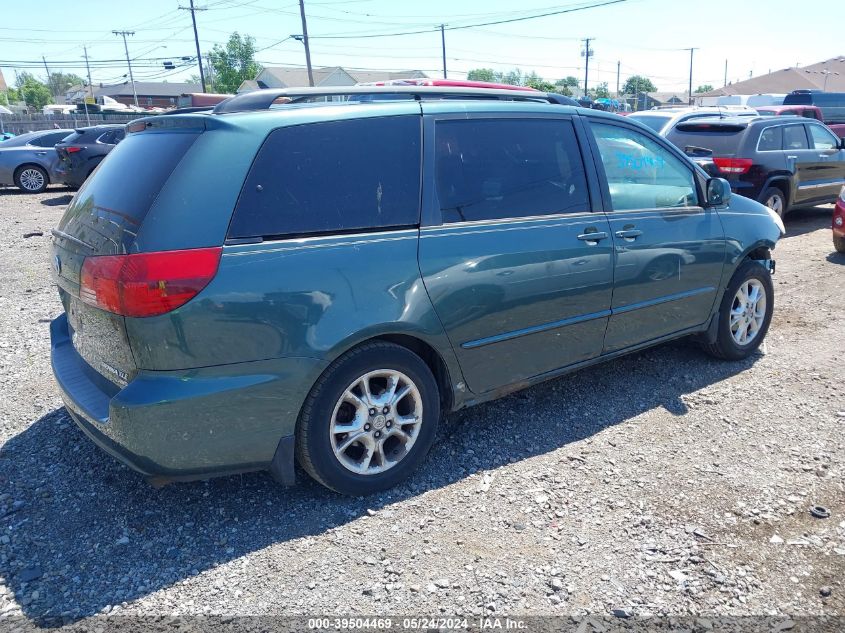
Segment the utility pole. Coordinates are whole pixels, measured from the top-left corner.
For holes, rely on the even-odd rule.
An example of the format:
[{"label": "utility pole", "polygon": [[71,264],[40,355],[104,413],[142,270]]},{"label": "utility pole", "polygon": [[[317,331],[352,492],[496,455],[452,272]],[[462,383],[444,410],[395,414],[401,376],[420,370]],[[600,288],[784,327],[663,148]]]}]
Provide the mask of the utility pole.
[{"label": "utility pole", "polygon": [[53,81],[45,58],[42,54],[42,60],[44,64],[45,70],[47,74],[47,81],[53,99],[55,103],[56,96],[53,87]]},{"label": "utility pole", "polygon": [[313,75],[311,62],[309,40],[307,30],[307,25],[304,4],[304,0],[299,0],[301,18],[303,35],[303,41],[305,49],[307,70],[309,81],[309,86],[313,87],[314,85]]},{"label": "utility pole", "polygon": [[132,73],[131,62],[128,51],[128,47],[126,39],[126,35],[135,35],[134,31],[124,31],[112,30],[113,34],[122,36],[124,43],[126,57],[129,71],[130,80],[132,87],[134,100],[134,104],[137,108],[139,106],[134,78]]},{"label": "utility pole", "polygon": [[728,66],[728,59],[725,60],[724,80],[723,86],[727,86]]},{"label": "utility pole", "polygon": [[208,64],[209,76],[210,88],[213,93],[215,89],[214,86],[214,71],[213,67],[211,54],[207,52],[206,56],[206,60]]},{"label": "utility pole", "polygon": [[617,61],[617,74],[616,91],[616,95],[618,101],[620,94],[620,77],[621,65],[621,61]]},{"label": "utility pole", "polygon": [[586,38],[583,40],[585,43],[585,50],[581,53],[585,58],[585,76],[584,93],[585,99],[588,95],[588,79],[589,63],[589,59],[592,53],[590,49],[590,43],[593,38]]},{"label": "utility pole", "polygon": [[202,92],[206,92],[206,85],[200,48],[195,16],[195,12],[205,10],[205,8],[196,8],[194,5],[194,0],[190,0],[190,7],[179,7],[179,9],[190,11],[191,15],[197,55],[197,60],[201,82]]},{"label": "utility pole", "polygon": [[445,43],[445,25],[441,23],[440,28],[441,34],[442,52],[443,74],[444,79],[448,78],[447,77],[446,50]]},{"label": "utility pole", "polygon": [[690,54],[690,60],[689,83],[689,91],[688,95],[689,99],[689,105],[693,104],[692,90],[693,70],[693,56],[694,50],[697,50],[697,48],[689,48]]},{"label": "utility pole", "polygon": [[[87,46],[84,46],[84,58],[85,58],[89,89],[91,98],[93,99],[93,88],[90,70],[89,60],[87,52]],[[87,95],[83,99],[86,118],[87,125],[91,126],[89,113],[87,99]]]}]

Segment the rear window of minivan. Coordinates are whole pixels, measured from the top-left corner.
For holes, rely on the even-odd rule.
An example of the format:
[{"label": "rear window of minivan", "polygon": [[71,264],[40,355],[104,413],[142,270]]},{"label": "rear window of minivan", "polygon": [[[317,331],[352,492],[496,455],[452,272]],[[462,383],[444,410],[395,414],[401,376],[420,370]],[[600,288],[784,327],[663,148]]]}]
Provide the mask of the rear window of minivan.
[{"label": "rear window of minivan", "polygon": [[420,207],[421,117],[416,115],[341,120],[282,127],[271,132],[258,152],[241,192],[229,229],[229,239],[280,237],[405,227],[418,224]]},{"label": "rear window of minivan", "polygon": [[133,237],[157,196],[178,163],[199,135],[198,131],[182,131],[178,132],[143,132],[130,135],[116,147],[100,165],[95,175],[87,180],[77,194],[60,222],[59,229],[63,231],[81,221],[85,223],[96,222],[100,219],[119,226],[123,229],[122,238],[126,242]]}]

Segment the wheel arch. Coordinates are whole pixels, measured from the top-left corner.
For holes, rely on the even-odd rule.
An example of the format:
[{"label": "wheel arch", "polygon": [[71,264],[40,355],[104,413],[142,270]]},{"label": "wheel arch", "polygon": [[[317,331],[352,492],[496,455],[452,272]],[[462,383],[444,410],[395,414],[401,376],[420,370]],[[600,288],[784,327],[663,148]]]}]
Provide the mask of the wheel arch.
[{"label": "wheel arch", "polygon": [[14,180],[17,180],[18,176],[25,168],[30,167],[35,167],[41,170],[45,173],[45,177],[47,185],[51,184],[50,174],[50,170],[44,166],[36,162],[31,162],[31,161],[22,164],[15,168],[13,175]]},{"label": "wheel arch", "polygon": [[791,178],[792,178],[791,174],[782,173],[780,174],[772,175],[766,180],[761,190],[761,197],[767,188],[772,187],[779,188],[784,195],[787,209],[793,203],[793,188]]}]

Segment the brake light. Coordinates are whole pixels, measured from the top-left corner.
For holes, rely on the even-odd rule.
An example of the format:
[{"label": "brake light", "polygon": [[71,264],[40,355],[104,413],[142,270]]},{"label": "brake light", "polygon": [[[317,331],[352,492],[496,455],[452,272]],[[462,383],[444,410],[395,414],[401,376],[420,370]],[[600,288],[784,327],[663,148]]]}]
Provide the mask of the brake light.
[{"label": "brake light", "polygon": [[144,317],[160,315],[182,306],[198,294],[213,278],[217,271],[222,251],[221,247],[206,248],[121,255],[87,257],[83,262],[80,285],[80,299],[84,302],[107,311],[128,317]]},{"label": "brake light", "polygon": [[730,158],[718,157],[713,159],[714,164],[723,172],[729,174],[743,174],[749,171],[753,163],[753,159],[741,158]]},{"label": "brake light", "polygon": [[75,153],[80,151],[84,148],[77,146],[69,146],[65,148],[65,151],[70,154],[71,153]]}]

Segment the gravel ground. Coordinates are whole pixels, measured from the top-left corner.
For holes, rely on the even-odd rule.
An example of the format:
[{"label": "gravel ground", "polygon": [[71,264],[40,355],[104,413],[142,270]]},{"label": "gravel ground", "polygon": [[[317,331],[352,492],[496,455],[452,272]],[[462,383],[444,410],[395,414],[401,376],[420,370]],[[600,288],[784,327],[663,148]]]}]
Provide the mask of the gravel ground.
[{"label": "gravel ground", "polygon": [[[96,614],[309,614],[524,615],[528,614],[743,615],[845,615],[845,476],[842,289],[845,257],[832,254],[829,207],[796,212],[787,220],[788,235],[776,250],[776,315],[762,353],[740,364],[715,361],[685,342],[668,345],[575,374],[448,417],[425,465],[412,481],[388,494],[365,499],[341,498],[302,477],[299,487],[284,490],[263,473],[155,488],[96,448],[67,417],[50,373],[48,323],[61,309],[49,277],[48,236],[71,196],[67,190],[52,188],[40,196],[0,192],[0,486],[0,619],[23,615],[32,622],[57,615],[74,620]],[[829,507],[831,518],[813,518],[807,509],[817,504]]]}]

